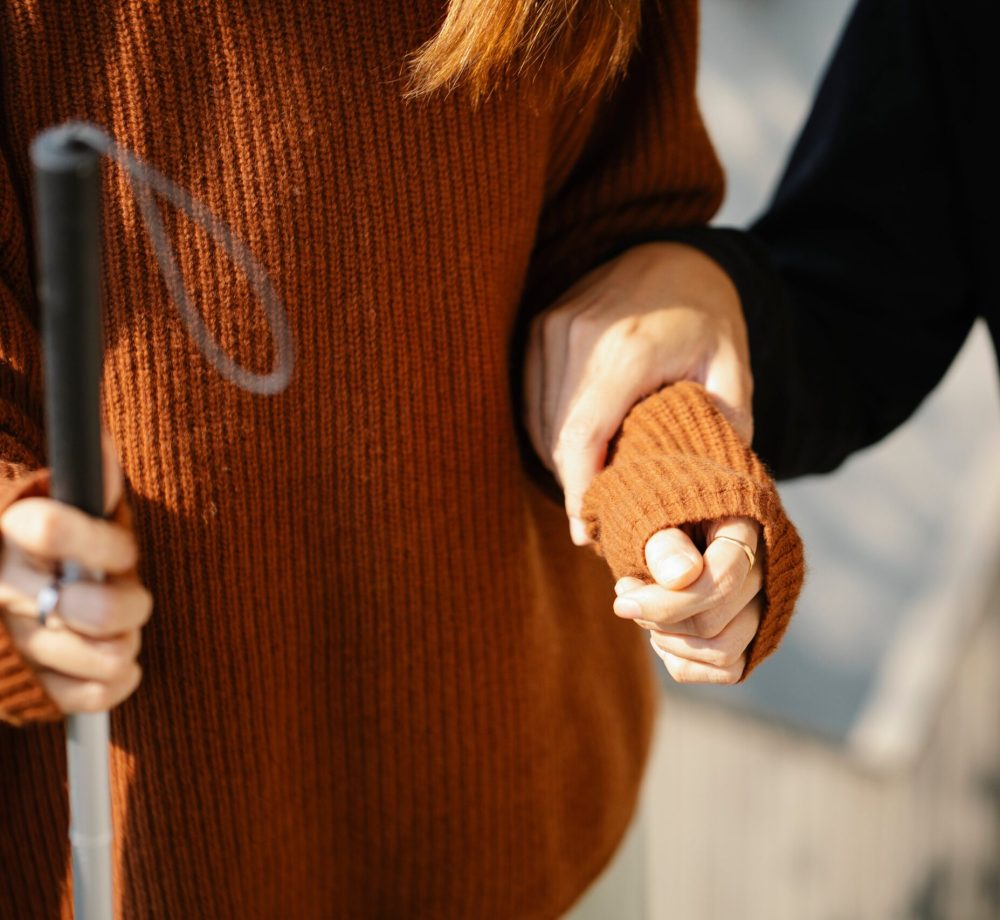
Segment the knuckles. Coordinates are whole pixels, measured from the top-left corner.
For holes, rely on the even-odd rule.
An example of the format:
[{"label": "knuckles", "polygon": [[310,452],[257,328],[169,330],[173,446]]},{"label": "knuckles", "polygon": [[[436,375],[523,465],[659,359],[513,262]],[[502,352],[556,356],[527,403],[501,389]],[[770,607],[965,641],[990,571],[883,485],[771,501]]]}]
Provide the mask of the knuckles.
[{"label": "knuckles", "polygon": [[71,710],[78,712],[99,712],[109,710],[127,698],[137,687],[141,679],[141,669],[136,665],[132,665],[127,671],[114,681],[108,682],[89,680],[78,687],[71,705]]},{"label": "knuckles", "polygon": [[692,630],[698,638],[709,640],[718,638],[730,621],[718,610],[710,610],[692,616],[689,621]]},{"label": "knuckles", "polygon": [[742,570],[739,565],[729,565],[720,571],[714,574],[712,590],[707,602],[715,605],[723,603],[741,587],[746,578],[745,565],[745,560],[742,559],[738,561],[745,566]]},{"label": "knuckles", "polygon": [[567,324],[566,335],[567,344],[571,353],[578,353],[589,349],[607,328],[607,322],[600,314],[583,311],[573,316]]},{"label": "knuckles", "polygon": [[[694,683],[715,682],[723,675],[708,671],[705,666],[726,671],[738,665],[746,650],[745,645],[738,639],[720,642],[707,648],[698,649],[698,661],[687,658],[684,653],[672,650],[664,646],[664,640],[654,634],[652,638],[654,646],[659,652],[666,653],[666,658],[662,653],[660,656],[671,675],[681,683]],[[731,681],[726,680],[722,682],[735,682],[739,675],[735,675]]]},{"label": "knuckles", "polygon": [[138,629],[121,638],[100,643],[97,652],[98,673],[97,678],[103,684],[112,685],[123,681],[127,679],[138,655],[141,645]]},{"label": "knuckles", "polygon": [[708,663],[716,667],[723,668],[730,668],[736,664],[742,656],[744,649],[735,643],[727,643],[712,650],[707,657],[710,659]]},{"label": "knuckles", "polygon": [[21,534],[42,553],[48,555],[56,555],[61,549],[65,541],[67,530],[64,513],[50,502],[39,502],[35,507],[32,514],[25,513],[23,518],[18,518]]},{"label": "knuckles", "polygon": [[97,681],[89,681],[80,689],[79,700],[75,708],[79,711],[86,712],[98,712],[108,710],[117,702],[116,695],[108,684]]},{"label": "knuckles", "polygon": [[[99,634],[112,634],[124,628],[127,610],[120,593],[112,589],[86,585],[86,595],[67,598],[64,615],[68,622],[79,624],[86,623],[87,631]],[[77,608],[75,616],[73,607]],[[67,593],[74,587],[70,586]]]},{"label": "knuckles", "polygon": [[716,684],[731,685],[738,682],[741,675],[740,669],[711,669],[707,667],[700,667],[697,663],[675,658],[666,665],[668,672],[677,683],[684,684]]},{"label": "knuckles", "polygon": [[[79,586],[71,584],[67,589],[64,615],[71,623],[86,624],[88,631],[100,635],[111,635],[143,625],[152,613],[153,599],[149,591],[141,586],[125,591],[114,586],[88,584]],[[74,606],[79,612],[74,616]],[[74,591],[87,593],[70,594]]]},{"label": "knuckles", "polygon": [[80,522],[78,512],[50,499],[31,497],[14,502],[0,517],[0,529],[3,535],[28,548],[30,552],[49,558],[70,557],[91,558],[105,556],[116,563],[116,570],[125,570],[135,564],[138,558],[138,546],[133,533],[120,525],[95,519],[89,527]]}]

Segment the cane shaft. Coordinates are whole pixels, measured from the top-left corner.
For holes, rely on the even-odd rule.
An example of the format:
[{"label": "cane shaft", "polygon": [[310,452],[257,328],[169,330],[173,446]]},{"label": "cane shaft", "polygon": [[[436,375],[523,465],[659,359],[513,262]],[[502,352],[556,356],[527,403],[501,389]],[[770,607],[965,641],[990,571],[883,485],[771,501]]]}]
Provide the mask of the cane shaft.
[{"label": "cane shaft", "polygon": [[112,848],[112,831],[108,757],[109,743],[109,717],[107,712],[74,714],[67,719],[67,753],[71,820],[70,835],[73,863],[74,906],[76,920],[111,920],[113,905],[111,852]]}]

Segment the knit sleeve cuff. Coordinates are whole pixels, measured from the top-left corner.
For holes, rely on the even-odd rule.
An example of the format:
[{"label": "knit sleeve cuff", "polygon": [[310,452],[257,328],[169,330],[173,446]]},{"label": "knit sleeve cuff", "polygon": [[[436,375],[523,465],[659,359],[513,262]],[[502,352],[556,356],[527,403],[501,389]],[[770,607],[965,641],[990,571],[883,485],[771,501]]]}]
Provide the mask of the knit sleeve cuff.
[{"label": "knit sleeve cuff", "polygon": [[793,611],[805,573],[801,540],[785,513],[771,476],[716,408],[709,394],[698,384],[687,382],[670,385],[642,401],[630,412],[610,449],[607,467],[597,475],[585,498],[584,517],[589,533],[616,576],[650,577],[645,560],[645,543],[658,530],[728,517],[749,517],[762,526],[764,550],[757,555],[766,567],[764,586],[765,609],[756,635],[749,648],[743,678],[778,646]]},{"label": "knit sleeve cuff", "polygon": [[[0,617],[0,720],[15,725],[22,725],[28,723],[58,721],[63,715],[45,691],[33,670],[18,652],[3,622]],[[0,513],[17,500],[28,497],[48,495],[49,475],[48,470],[36,470],[19,476],[11,480],[0,481]]]}]

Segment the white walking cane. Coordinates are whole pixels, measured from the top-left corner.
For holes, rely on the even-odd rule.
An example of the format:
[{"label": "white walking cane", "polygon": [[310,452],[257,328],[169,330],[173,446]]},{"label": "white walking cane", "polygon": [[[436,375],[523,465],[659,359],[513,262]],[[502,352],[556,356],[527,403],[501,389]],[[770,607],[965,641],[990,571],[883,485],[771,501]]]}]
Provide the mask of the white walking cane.
[{"label": "white walking cane", "polygon": [[[102,317],[100,297],[100,156],[92,150],[71,140],[57,130],[41,133],[32,144],[39,291],[45,386],[46,428],[52,497],[72,505],[95,517],[104,514],[100,417],[100,387],[103,353]],[[79,920],[111,920],[113,911],[111,846],[112,832],[108,763],[109,719],[107,712],[70,715],[67,719],[67,746],[75,918]],[[61,578],[69,581],[83,574],[64,564]],[[99,573],[85,573],[88,578],[100,578]]]}]

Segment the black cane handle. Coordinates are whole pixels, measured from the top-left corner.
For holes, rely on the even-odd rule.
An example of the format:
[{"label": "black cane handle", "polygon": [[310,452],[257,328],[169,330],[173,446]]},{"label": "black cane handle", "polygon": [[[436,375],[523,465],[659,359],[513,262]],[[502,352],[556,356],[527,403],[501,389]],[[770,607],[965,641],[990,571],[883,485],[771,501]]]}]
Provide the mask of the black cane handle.
[{"label": "black cane handle", "polygon": [[45,381],[45,402],[48,461],[52,477],[51,496],[97,517],[103,514],[103,491],[100,414],[100,392],[103,356],[103,339],[100,282],[101,258],[100,195],[101,158],[98,153],[73,138],[71,131],[59,127],[38,134],[31,147],[34,181],[38,283],[42,347]]}]

